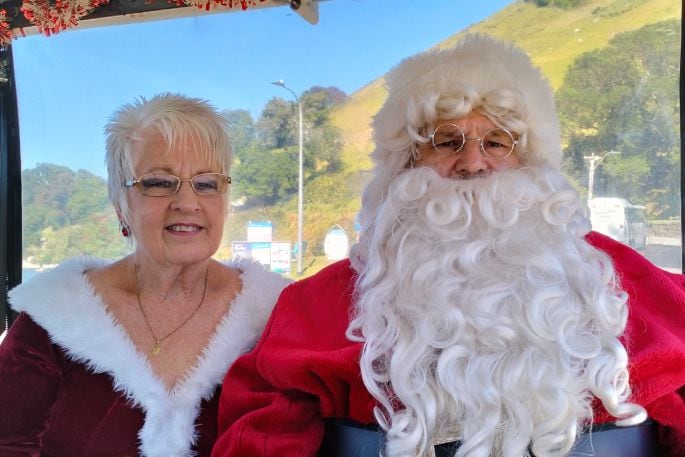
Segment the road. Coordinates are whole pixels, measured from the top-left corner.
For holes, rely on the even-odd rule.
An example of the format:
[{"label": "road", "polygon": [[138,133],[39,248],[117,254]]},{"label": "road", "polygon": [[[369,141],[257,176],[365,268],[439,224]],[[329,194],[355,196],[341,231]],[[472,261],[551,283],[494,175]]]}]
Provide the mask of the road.
[{"label": "road", "polygon": [[680,244],[680,240],[676,239],[653,237],[648,237],[647,242],[647,246],[639,251],[653,263],[658,266],[672,272],[682,272],[682,248]]}]

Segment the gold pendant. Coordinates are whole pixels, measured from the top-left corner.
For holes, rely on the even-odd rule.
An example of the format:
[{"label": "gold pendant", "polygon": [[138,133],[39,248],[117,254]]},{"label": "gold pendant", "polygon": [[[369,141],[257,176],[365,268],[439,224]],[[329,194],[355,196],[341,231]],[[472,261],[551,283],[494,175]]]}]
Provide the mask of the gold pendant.
[{"label": "gold pendant", "polygon": [[158,342],[155,342],[154,346],[153,347],[150,352],[151,352],[151,354],[155,356],[159,354],[161,349]]}]

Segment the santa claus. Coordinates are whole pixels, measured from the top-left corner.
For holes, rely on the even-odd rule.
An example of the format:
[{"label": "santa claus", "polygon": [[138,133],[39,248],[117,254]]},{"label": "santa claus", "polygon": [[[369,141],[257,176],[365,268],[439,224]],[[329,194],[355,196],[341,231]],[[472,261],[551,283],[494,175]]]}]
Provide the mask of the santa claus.
[{"label": "santa claus", "polygon": [[388,99],[374,119],[374,174],[364,193],[360,220],[363,231],[349,258],[285,289],[258,346],[234,365],[224,383],[220,409],[220,434],[213,456],[248,456],[380,455],[395,457],[431,456],[436,452],[462,457],[595,455],[599,456],[685,456],[685,278],[658,269],[633,250],[591,231],[578,195],[560,172],[562,151],[552,89],[524,52],[506,43],[481,35],[470,35],[450,50],[428,52],[405,60],[388,75]]}]

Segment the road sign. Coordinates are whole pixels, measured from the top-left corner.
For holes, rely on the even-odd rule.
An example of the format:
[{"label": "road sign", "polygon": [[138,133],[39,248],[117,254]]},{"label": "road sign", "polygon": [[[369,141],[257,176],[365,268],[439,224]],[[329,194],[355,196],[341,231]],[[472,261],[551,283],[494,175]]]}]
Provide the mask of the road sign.
[{"label": "road sign", "polygon": [[346,231],[340,226],[335,224],[327,233],[324,240],[324,253],[329,260],[335,261],[343,259],[347,257],[349,249],[349,241]]}]

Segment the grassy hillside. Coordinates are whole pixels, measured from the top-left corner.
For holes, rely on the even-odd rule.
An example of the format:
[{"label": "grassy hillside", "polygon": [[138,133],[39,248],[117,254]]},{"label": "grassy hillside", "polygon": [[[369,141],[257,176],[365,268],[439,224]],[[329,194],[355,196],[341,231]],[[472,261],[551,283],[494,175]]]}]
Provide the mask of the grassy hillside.
[{"label": "grassy hillside", "polygon": [[[561,10],[553,8],[542,8],[519,0],[489,18],[455,34],[435,46],[441,48],[450,47],[468,32],[482,32],[514,41],[522,48],[528,51],[534,61],[548,77],[556,90],[562,85],[565,72],[576,57],[591,50],[604,47],[615,34],[640,28],[644,25],[682,16],[680,0],[595,0],[573,10]],[[312,274],[326,262],[321,257],[321,248],[326,231],[335,224],[339,224],[352,234],[354,218],[360,206],[361,189],[371,167],[370,154],[372,147],[370,121],[387,97],[382,76],[351,95],[348,102],[336,109],[332,116],[332,123],[342,130],[345,143],[343,154],[343,168],[339,173],[320,178],[305,187],[305,208],[304,239],[309,240],[305,275]],[[243,231],[246,221],[252,219],[269,219],[274,221],[276,238],[294,240],[296,232],[296,203],[294,199],[286,205],[235,214],[229,225],[233,228],[226,239],[244,239],[244,234],[233,233],[238,226]]]},{"label": "grassy hillside", "polygon": [[[468,31],[473,32],[486,32],[499,37],[510,39],[529,52],[533,60],[545,73],[557,90],[561,85],[566,70],[576,57],[591,50],[604,47],[613,36],[622,32],[638,29],[647,24],[674,18],[681,18],[681,3],[677,0],[597,0],[588,2],[583,6],[567,11],[550,8],[539,8],[530,3],[517,2],[504,9],[487,20],[472,26]],[[460,38],[461,32],[441,43],[438,47],[450,47]]]}]

